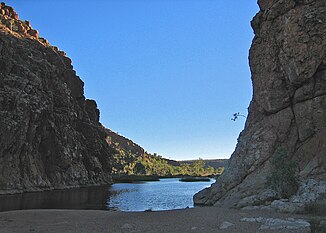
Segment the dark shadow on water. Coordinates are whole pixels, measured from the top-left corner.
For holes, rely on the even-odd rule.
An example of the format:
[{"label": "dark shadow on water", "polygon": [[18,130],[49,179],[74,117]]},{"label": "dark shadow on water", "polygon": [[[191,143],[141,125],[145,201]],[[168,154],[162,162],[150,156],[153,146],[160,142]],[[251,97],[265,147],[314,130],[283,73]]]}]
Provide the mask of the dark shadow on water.
[{"label": "dark shadow on water", "polygon": [[115,193],[109,191],[109,185],[103,186],[89,187],[83,188],[79,188],[64,190],[58,190],[39,192],[29,193],[10,195],[0,195],[0,211],[18,210],[25,209],[82,209],[105,210],[110,209],[106,206],[110,196],[115,195]]},{"label": "dark shadow on water", "polygon": [[40,192],[28,193],[12,195],[0,195],[0,211],[4,211],[28,209],[57,209],[110,210],[128,211],[163,210],[180,209],[193,206],[193,195],[197,192],[209,186],[214,181],[206,182],[180,182],[178,178],[161,179],[159,182],[155,181],[131,183],[118,183],[110,185],[61,190],[57,190]]}]

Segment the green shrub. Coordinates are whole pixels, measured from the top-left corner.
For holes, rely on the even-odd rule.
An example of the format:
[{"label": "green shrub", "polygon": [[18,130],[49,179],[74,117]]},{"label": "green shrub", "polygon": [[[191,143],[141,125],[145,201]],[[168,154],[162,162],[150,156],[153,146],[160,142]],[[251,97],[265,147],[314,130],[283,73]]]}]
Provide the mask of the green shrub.
[{"label": "green shrub", "polygon": [[278,194],[280,198],[288,198],[296,193],[298,189],[298,180],[296,174],[297,167],[297,163],[289,159],[287,151],[282,148],[278,148],[273,155],[272,164],[272,171],[270,175],[267,180],[267,184],[273,188]]}]

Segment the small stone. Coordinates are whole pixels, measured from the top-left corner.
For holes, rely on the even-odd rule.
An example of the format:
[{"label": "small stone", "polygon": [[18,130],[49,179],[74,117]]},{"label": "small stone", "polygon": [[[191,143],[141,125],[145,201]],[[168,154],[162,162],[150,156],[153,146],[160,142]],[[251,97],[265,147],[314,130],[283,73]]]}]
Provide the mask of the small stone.
[{"label": "small stone", "polygon": [[123,229],[131,229],[134,227],[130,224],[127,223],[125,224],[120,228]]},{"label": "small stone", "polygon": [[288,220],[278,219],[268,218],[264,224],[259,228],[262,229],[269,229],[273,230],[282,229],[297,229],[308,228],[310,227],[310,223],[304,220],[300,219],[286,219]]},{"label": "small stone", "polygon": [[286,220],[282,219],[273,218],[253,217],[251,218],[242,218],[241,220],[242,222],[263,223],[260,227],[260,229],[264,230],[268,229],[272,230],[285,229],[303,229],[308,228],[310,227],[310,223],[305,220],[301,219],[287,218]]},{"label": "small stone", "polygon": [[220,226],[219,229],[226,229],[235,225],[236,224],[231,223],[227,221],[223,222]]},{"label": "small stone", "polygon": [[242,210],[256,210],[260,208],[257,206],[245,206],[247,207],[243,207]]},{"label": "small stone", "polygon": [[257,218],[253,217],[251,218],[242,218],[241,221],[244,222],[252,222],[261,223],[265,222],[265,218],[261,217],[255,217]]},{"label": "small stone", "polygon": [[266,210],[269,211],[273,209],[269,206],[263,206],[262,205],[261,210],[265,210],[266,212]]},{"label": "small stone", "polygon": [[199,228],[195,227],[192,227],[191,230],[197,230]]},{"label": "small stone", "polygon": [[281,212],[290,213],[297,213],[302,212],[304,208],[304,204],[302,203],[294,203],[286,201],[278,200],[276,200],[272,202],[270,206],[271,208]]}]

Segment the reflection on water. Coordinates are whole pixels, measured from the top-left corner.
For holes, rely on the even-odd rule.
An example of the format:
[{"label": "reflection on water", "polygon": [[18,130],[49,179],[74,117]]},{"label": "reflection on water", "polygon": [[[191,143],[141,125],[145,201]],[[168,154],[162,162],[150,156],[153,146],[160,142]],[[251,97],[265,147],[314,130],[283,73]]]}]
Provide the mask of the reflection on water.
[{"label": "reflection on water", "polygon": [[91,187],[74,189],[49,191],[29,193],[10,195],[0,195],[0,211],[16,210],[25,209],[107,209],[106,205],[109,195],[108,186],[100,186],[96,187]]},{"label": "reflection on water", "polygon": [[4,211],[26,209],[81,209],[114,210],[131,211],[158,210],[181,209],[179,208],[193,207],[193,202],[192,198],[195,193],[211,185],[213,181],[209,182],[179,182],[179,179],[162,179],[157,182],[145,182],[126,184],[117,184],[93,187],[64,190],[59,190],[11,195],[0,195],[0,211]]}]

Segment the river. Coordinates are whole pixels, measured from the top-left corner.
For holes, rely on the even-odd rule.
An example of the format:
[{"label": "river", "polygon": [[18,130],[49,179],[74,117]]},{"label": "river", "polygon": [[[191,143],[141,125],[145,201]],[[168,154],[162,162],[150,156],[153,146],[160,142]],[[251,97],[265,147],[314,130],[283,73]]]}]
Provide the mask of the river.
[{"label": "river", "polygon": [[197,192],[211,185],[214,181],[213,179],[209,182],[180,182],[178,178],[166,178],[159,181],[150,182],[128,183],[118,183],[110,185],[64,190],[59,190],[11,195],[0,195],[0,211],[4,211],[26,209],[84,209],[107,210],[129,211],[162,210],[180,209],[189,207],[193,208],[193,195]]}]

